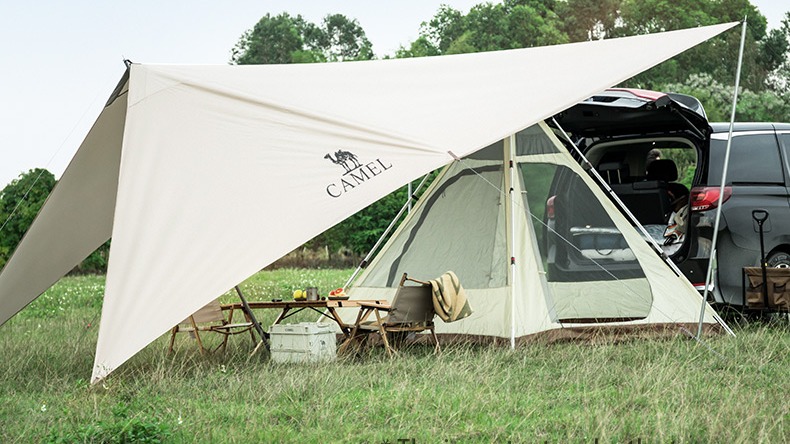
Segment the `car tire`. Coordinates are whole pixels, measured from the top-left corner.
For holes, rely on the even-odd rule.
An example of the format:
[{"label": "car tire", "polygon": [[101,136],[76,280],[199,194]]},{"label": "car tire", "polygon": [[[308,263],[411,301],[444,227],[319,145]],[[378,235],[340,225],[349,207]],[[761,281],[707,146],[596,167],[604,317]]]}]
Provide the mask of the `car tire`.
[{"label": "car tire", "polygon": [[768,267],[779,268],[790,268],[790,254],[783,251],[779,251],[769,255],[766,261]]}]

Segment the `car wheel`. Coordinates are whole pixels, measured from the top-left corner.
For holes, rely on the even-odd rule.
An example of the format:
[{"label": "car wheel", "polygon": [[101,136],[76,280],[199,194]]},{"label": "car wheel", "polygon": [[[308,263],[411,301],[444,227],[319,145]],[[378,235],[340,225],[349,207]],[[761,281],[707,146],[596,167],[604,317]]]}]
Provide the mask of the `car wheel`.
[{"label": "car wheel", "polygon": [[790,254],[781,251],[770,254],[767,259],[766,262],[769,267],[780,268],[790,268]]}]

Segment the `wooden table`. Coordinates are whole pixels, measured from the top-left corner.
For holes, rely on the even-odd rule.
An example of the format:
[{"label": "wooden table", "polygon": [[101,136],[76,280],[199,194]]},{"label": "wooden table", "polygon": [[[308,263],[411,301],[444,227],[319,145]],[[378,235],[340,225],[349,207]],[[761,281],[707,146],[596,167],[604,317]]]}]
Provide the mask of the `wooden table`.
[{"label": "wooden table", "polygon": [[[343,322],[337,311],[338,308],[359,308],[361,303],[386,303],[386,300],[336,300],[322,299],[324,300],[310,301],[304,300],[298,301],[294,300],[286,301],[252,301],[246,302],[251,310],[262,309],[280,309],[281,311],[274,322],[275,325],[280,323],[285,319],[306,309],[314,311],[325,317],[329,318],[337,324],[346,338],[350,337],[351,330],[353,326]],[[240,309],[245,310],[242,303],[223,304],[228,309]],[[255,354],[260,347],[264,342],[268,342],[268,333],[264,332],[263,339],[251,354]]]}]

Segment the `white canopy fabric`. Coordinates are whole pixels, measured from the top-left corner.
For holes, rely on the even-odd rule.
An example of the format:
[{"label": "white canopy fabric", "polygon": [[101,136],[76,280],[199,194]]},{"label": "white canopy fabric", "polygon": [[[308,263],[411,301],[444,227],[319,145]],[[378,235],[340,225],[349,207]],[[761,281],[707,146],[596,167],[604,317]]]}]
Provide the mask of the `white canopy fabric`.
[{"label": "white canopy fabric", "polygon": [[100,380],[179,321],[261,268],[409,181],[553,115],[599,91],[612,86],[738,24],[732,23],[650,35],[527,49],[439,57],[325,64],[226,66],[132,65],[39,215],[0,275],[0,323],[8,319],[48,288],[111,234],[112,244],[92,382]]}]

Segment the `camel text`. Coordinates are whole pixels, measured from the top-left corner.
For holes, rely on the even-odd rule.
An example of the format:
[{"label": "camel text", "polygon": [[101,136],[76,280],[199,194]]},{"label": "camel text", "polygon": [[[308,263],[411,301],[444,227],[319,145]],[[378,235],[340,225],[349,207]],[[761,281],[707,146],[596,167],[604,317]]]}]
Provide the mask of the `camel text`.
[{"label": "camel text", "polygon": [[385,164],[380,158],[375,161],[365,164],[347,172],[339,182],[329,184],[326,188],[327,194],[334,198],[338,198],[358,186],[391,168],[392,164]]}]

